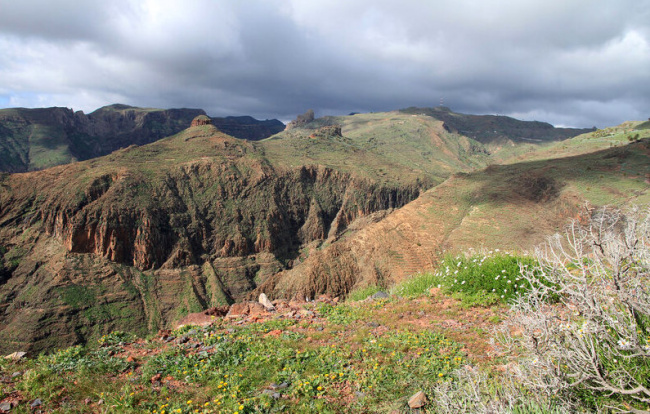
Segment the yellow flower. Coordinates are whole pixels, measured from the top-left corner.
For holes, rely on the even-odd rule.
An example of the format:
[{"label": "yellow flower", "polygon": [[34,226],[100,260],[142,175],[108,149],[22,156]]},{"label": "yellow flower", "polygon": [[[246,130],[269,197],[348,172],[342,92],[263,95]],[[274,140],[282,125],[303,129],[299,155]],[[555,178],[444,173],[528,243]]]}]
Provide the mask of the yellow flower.
[{"label": "yellow flower", "polygon": [[443,377],[445,375],[443,373],[439,373],[438,375],[439,377]]}]

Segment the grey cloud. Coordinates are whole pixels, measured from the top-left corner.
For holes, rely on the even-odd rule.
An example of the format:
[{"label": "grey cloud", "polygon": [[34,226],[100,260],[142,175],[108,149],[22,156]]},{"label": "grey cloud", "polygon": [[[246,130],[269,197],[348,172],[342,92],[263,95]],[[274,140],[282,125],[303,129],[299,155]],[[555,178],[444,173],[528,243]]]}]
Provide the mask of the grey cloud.
[{"label": "grey cloud", "polygon": [[318,115],[387,110],[414,105],[434,106],[442,96],[447,104],[459,112],[515,114],[527,118],[574,126],[604,126],[650,116],[650,0],[504,1],[439,0],[435,1],[345,0],[249,0],[245,2],[194,0],[183,2],[164,0],[99,2],[0,0],[0,93],[7,102],[37,107],[44,102],[89,110],[116,101],[144,106],[202,107],[212,115],[250,114],[257,117],[289,119],[308,108],[314,108]]}]

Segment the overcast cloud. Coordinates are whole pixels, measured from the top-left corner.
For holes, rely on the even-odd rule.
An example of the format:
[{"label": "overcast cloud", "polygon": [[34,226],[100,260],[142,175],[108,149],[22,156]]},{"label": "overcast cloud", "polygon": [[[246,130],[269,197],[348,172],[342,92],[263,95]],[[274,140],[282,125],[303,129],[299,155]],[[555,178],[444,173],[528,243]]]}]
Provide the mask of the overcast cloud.
[{"label": "overcast cloud", "polygon": [[211,116],[241,115],[288,120],[312,107],[318,116],[398,109],[409,106],[437,106],[441,99],[456,112],[504,114],[561,125],[585,127],[614,125],[627,120],[644,120],[650,117],[650,0],[147,0],[0,0],[0,107],[64,106],[89,112],[101,106],[117,102],[139,106],[204,108]]}]

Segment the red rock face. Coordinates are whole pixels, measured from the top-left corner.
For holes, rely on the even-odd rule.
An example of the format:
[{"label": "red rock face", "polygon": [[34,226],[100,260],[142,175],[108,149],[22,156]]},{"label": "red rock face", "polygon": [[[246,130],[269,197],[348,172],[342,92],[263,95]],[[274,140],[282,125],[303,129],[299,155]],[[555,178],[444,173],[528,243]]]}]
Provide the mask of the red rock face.
[{"label": "red rock face", "polygon": [[211,125],[212,123],[211,119],[208,117],[204,115],[199,115],[193,119],[191,123],[191,127],[193,127],[205,125]]},{"label": "red rock face", "polygon": [[[200,167],[171,172],[162,183],[144,182],[128,177],[122,179],[107,175],[91,182],[77,201],[69,199],[67,190],[47,200],[37,211],[46,233],[59,239],[70,253],[94,253],[113,262],[122,263],[143,270],[162,268],[173,269],[201,263],[201,256],[207,254],[214,257],[241,257],[260,253],[285,254],[290,250],[299,249],[301,245],[341,234],[354,219],[378,211],[402,205],[418,196],[418,188],[389,189],[381,187],[323,167],[308,167],[286,172],[273,171],[262,165],[249,165],[250,176],[234,174],[228,165],[207,164]],[[147,194],[144,198],[139,194],[146,184]],[[227,202],[234,207],[225,208]],[[192,195],[201,193],[201,198]]]}]

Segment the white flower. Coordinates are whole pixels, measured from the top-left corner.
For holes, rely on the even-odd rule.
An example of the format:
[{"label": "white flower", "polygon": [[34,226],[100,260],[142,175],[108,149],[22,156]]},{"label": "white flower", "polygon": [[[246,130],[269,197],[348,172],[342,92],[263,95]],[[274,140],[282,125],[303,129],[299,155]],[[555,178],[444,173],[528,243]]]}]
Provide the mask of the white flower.
[{"label": "white flower", "polygon": [[457,274],[458,272],[458,270],[456,270],[455,269],[454,274]]},{"label": "white flower", "polygon": [[496,289],[494,288],[493,287],[492,292],[496,292]]},{"label": "white flower", "polygon": [[497,276],[496,278],[495,276],[495,280],[499,280],[499,277],[501,276]]},{"label": "white flower", "polygon": [[507,283],[510,284],[513,282],[511,280],[507,280]]},{"label": "white flower", "polygon": [[506,273],[506,270],[505,269],[500,272],[505,273]]},{"label": "white flower", "polygon": [[619,347],[620,348],[624,350],[629,349],[631,348],[631,344],[628,340],[622,339],[620,339],[617,343]]},{"label": "white flower", "polygon": [[504,298],[504,295],[501,295],[501,298]]},{"label": "white flower", "polygon": [[497,248],[496,250],[495,248],[495,252],[499,252],[501,250]]},{"label": "white flower", "polygon": [[461,285],[466,283],[467,282],[463,280],[461,283]]}]

